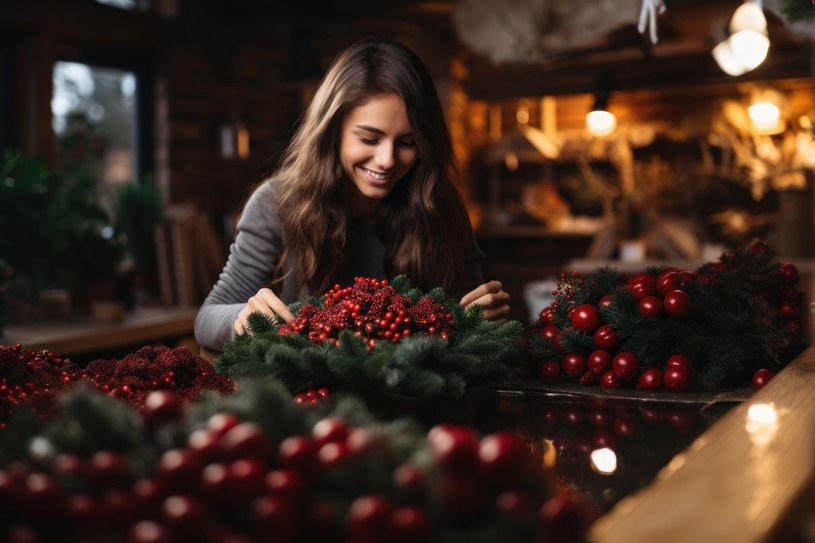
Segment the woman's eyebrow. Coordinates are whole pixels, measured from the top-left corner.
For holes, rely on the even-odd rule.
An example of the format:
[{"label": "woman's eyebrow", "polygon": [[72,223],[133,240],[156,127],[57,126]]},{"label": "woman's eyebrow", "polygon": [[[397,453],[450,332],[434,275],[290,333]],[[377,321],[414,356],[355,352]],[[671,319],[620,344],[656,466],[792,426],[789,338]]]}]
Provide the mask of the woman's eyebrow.
[{"label": "woman's eyebrow", "polygon": [[[373,127],[365,125],[356,125],[355,124],[356,128],[360,129],[381,135],[386,135],[384,131],[380,129]],[[399,138],[412,137],[412,132],[408,132],[398,136]]]}]

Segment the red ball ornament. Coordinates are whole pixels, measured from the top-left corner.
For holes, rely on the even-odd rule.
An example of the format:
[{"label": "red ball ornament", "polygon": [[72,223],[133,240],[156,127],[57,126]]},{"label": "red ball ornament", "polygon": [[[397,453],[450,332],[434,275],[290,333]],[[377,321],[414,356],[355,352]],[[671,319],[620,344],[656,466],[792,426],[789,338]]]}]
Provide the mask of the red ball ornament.
[{"label": "red ball ornament", "polygon": [[690,313],[691,307],[691,301],[690,297],[686,292],[679,290],[674,290],[666,294],[663,300],[663,307],[666,314],[675,319],[681,319],[685,317]]},{"label": "red ball ornament", "polygon": [[689,389],[692,383],[692,372],[688,369],[678,366],[671,366],[666,368],[663,374],[663,382],[666,388],[673,391],[685,391]]},{"label": "red ball ornament", "polygon": [[414,506],[402,506],[393,510],[391,517],[391,529],[389,535],[395,543],[410,543],[429,540],[432,536],[431,521],[429,516],[426,510],[420,507]]},{"label": "red ball ornament", "polygon": [[294,542],[298,529],[298,511],[290,501],[280,496],[261,496],[252,502],[252,513],[257,530],[268,538],[285,543]]},{"label": "red ball ornament", "polygon": [[555,309],[550,306],[543,309],[539,314],[539,319],[541,324],[545,326],[546,325],[550,325],[554,323],[555,313]]},{"label": "red ball ornament", "polygon": [[172,539],[170,532],[163,525],[151,520],[141,520],[135,524],[129,529],[128,536],[128,543],[170,543]]},{"label": "red ball ornament", "polygon": [[219,446],[225,458],[231,459],[252,458],[258,459],[262,461],[266,461],[270,458],[273,448],[270,440],[263,428],[259,424],[252,422],[241,422],[225,434],[221,439]]},{"label": "red ball ornament", "polygon": [[637,388],[642,389],[651,390],[660,388],[663,383],[663,372],[657,368],[649,368],[642,373],[637,383]]},{"label": "red ball ornament", "polygon": [[278,458],[282,466],[295,471],[307,478],[314,474],[317,468],[318,462],[317,458],[319,446],[315,440],[305,436],[290,436],[282,441],[278,448]]},{"label": "red ball ornament", "polygon": [[603,350],[595,350],[588,356],[587,361],[588,368],[594,373],[598,375],[602,375],[611,368],[612,358],[611,354],[607,351]]},{"label": "red ball ornament", "polygon": [[602,296],[598,302],[598,307],[607,307],[605,308],[611,307],[614,301],[614,295],[610,294],[609,294]]},{"label": "red ball ornament", "polygon": [[564,372],[569,375],[576,376],[582,375],[586,370],[587,366],[586,359],[584,356],[577,353],[570,353],[565,355],[561,364]]},{"label": "red ball ornament", "polygon": [[603,374],[600,380],[600,387],[608,389],[615,389],[620,387],[624,384],[622,380],[614,371],[610,370]]},{"label": "red ball ornament", "polygon": [[525,440],[513,432],[506,431],[486,435],[480,441],[478,447],[478,460],[481,473],[493,481],[508,485],[521,480],[529,474],[530,457]]},{"label": "red ball ornament", "polygon": [[216,413],[207,420],[206,427],[208,430],[214,433],[218,436],[222,436],[241,422],[236,416],[229,413]]},{"label": "red ball ornament", "polygon": [[372,494],[359,497],[351,503],[347,515],[348,530],[353,540],[362,543],[376,543],[380,541],[381,534],[389,533],[391,529],[390,522],[393,504],[386,496]]},{"label": "red ball ornament", "polygon": [[661,316],[663,312],[663,303],[661,299],[655,296],[646,296],[639,301],[638,308],[641,315],[646,318],[657,318]]},{"label": "red ball ornament", "polygon": [[677,272],[677,274],[680,283],[678,288],[681,290],[685,289],[686,287],[699,281],[699,275],[695,272],[687,270],[684,270]]},{"label": "red ball ornament", "polygon": [[769,246],[766,241],[761,240],[757,240],[748,246],[747,251],[751,254],[761,255],[769,252]]},{"label": "red ball ornament", "polygon": [[561,351],[562,348],[560,342],[560,329],[553,325],[547,325],[542,328],[539,332],[540,337],[541,337],[548,341],[556,351]]},{"label": "red ball ornament", "polygon": [[666,369],[670,368],[675,367],[681,368],[691,373],[692,368],[692,364],[688,357],[684,355],[680,354],[674,354],[668,358],[665,364]]},{"label": "red ball ornament", "polygon": [[765,368],[763,368],[756,371],[753,376],[752,381],[753,386],[757,390],[761,388],[765,385],[775,376],[775,372]]},{"label": "red ball ornament", "polygon": [[787,285],[798,285],[800,277],[799,271],[795,265],[790,263],[785,263],[780,266],[779,271],[779,276],[782,282]]},{"label": "red ball ornament", "polygon": [[299,503],[305,498],[307,489],[305,481],[301,474],[293,470],[287,469],[279,469],[267,473],[264,478],[265,486],[267,490],[270,494],[283,497],[294,503]]},{"label": "red ball ornament", "polygon": [[149,425],[179,419],[183,413],[183,406],[181,401],[176,394],[168,390],[156,390],[151,392],[146,396],[141,413],[145,421]]},{"label": "red ball ornament", "polygon": [[573,327],[577,330],[585,332],[594,332],[598,327],[600,323],[600,314],[598,308],[590,304],[583,304],[576,307],[570,318]]},{"label": "red ball ornament", "polygon": [[349,429],[345,421],[337,417],[328,417],[317,422],[312,429],[312,437],[320,444],[331,442],[345,441],[349,434]]},{"label": "red ball ornament", "polygon": [[679,277],[676,271],[671,269],[672,270],[665,270],[659,274],[656,280],[656,289],[659,294],[664,295],[671,291],[679,288],[680,282]]},{"label": "red ball ornament", "polygon": [[797,303],[793,302],[785,302],[781,304],[778,310],[778,315],[782,320],[787,321],[791,321],[799,319],[801,315],[801,308]]},{"label": "red ball ornament", "polygon": [[630,381],[635,377],[639,369],[639,361],[637,356],[632,352],[623,351],[615,355],[612,361],[612,368],[614,373],[623,381]]},{"label": "red ball ornament", "polygon": [[647,296],[655,295],[656,290],[656,282],[654,278],[647,274],[640,274],[633,279],[633,280],[629,282],[629,290],[639,301]]},{"label": "red ball ornament", "polygon": [[595,331],[594,336],[595,345],[600,349],[609,350],[613,350],[618,345],[619,339],[616,330],[610,325],[602,325]]},{"label": "red ball ornament", "polygon": [[541,374],[546,380],[551,381],[556,379],[560,373],[561,365],[558,361],[550,360],[545,362],[541,366]]},{"label": "red ball ornament", "polygon": [[478,441],[475,431],[471,428],[464,426],[442,423],[431,428],[427,435],[428,443],[436,458],[441,465],[447,467],[455,467],[459,469],[465,469],[469,466],[474,466],[476,462]]}]

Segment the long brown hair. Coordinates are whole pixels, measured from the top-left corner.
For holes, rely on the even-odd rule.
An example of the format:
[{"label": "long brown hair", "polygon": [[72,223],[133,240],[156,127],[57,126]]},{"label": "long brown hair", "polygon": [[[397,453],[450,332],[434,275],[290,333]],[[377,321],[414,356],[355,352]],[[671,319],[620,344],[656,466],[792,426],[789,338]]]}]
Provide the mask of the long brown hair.
[{"label": "long brown hair", "polygon": [[438,95],[428,72],[415,53],[400,43],[385,41],[364,41],[351,46],[335,59],[320,84],[281,160],[281,166],[273,176],[276,183],[280,216],[286,247],[277,268],[280,276],[285,264],[301,273],[302,281],[318,292],[325,290],[341,264],[347,224],[347,213],[339,202],[338,191],[344,173],[339,161],[340,127],[345,114],[376,95],[393,93],[404,101],[419,160],[383,201],[376,218],[378,230],[387,249],[386,270],[391,275],[406,273],[415,284],[423,287],[442,286],[451,293],[462,293],[457,281],[464,276],[475,249],[472,231],[463,202],[451,181],[456,172],[451,141]]}]

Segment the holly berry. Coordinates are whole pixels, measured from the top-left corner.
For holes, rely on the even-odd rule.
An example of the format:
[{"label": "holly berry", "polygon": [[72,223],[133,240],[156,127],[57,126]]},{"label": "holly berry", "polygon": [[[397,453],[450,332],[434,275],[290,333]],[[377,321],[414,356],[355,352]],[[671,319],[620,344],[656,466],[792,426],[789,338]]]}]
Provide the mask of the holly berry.
[{"label": "holly berry", "polygon": [[775,376],[775,372],[769,369],[763,368],[755,372],[752,378],[752,383],[755,389],[757,390],[761,388],[765,385]]},{"label": "holly berry", "polygon": [[599,349],[612,350],[617,346],[619,339],[616,330],[610,325],[602,325],[595,331],[594,338],[595,344]]},{"label": "holly berry", "polygon": [[561,364],[564,372],[570,375],[575,376],[582,375],[586,370],[587,366],[586,359],[584,356],[577,353],[570,353],[565,355]]},{"label": "holly berry", "polygon": [[642,373],[637,383],[637,388],[649,390],[657,389],[661,387],[663,383],[663,376],[662,371],[657,368],[649,368]]},{"label": "holly berry", "polygon": [[689,389],[692,383],[692,373],[689,369],[678,366],[671,366],[666,368],[663,374],[663,382],[665,387],[673,391],[685,391]]},{"label": "holly berry", "polygon": [[639,301],[638,308],[641,315],[646,318],[657,318],[661,316],[663,312],[663,303],[661,299],[655,296],[646,296]]},{"label": "holly berry", "polygon": [[600,314],[598,308],[590,304],[581,304],[575,308],[575,310],[570,317],[573,328],[580,331],[587,332],[594,332],[598,327],[600,323]]},{"label": "holly berry", "polygon": [[639,369],[639,360],[635,353],[624,351],[615,355],[612,361],[612,368],[614,373],[623,381],[630,381],[635,377]]},{"label": "holly berry", "polygon": [[691,307],[691,300],[689,295],[685,292],[681,290],[673,290],[666,294],[663,300],[663,307],[666,314],[675,319],[681,319],[685,317],[690,313]]}]

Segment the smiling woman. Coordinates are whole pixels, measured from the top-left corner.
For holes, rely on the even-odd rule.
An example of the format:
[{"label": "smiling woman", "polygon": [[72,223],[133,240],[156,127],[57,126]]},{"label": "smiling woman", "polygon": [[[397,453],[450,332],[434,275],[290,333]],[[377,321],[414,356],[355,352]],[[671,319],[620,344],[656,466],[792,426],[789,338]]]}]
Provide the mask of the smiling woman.
[{"label": "smiling woman", "polygon": [[399,43],[366,41],[356,44],[339,55],[323,78],[275,174],[257,188],[246,204],[224,271],[203,305],[196,321],[196,339],[204,348],[219,351],[227,341],[247,330],[247,317],[256,311],[288,321],[293,317],[287,305],[336,284],[349,285],[359,276],[385,279],[402,273],[423,290],[441,285],[449,295],[462,296],[461,305],[480,305],[488,319],[504,321],[509,311],[509,297],[498,280],[485,283],[480,272],[484,254],[477,247],[464,205],[451,180],[456,173],[450,136],[437,92],[425,67],[413,52]]}]

